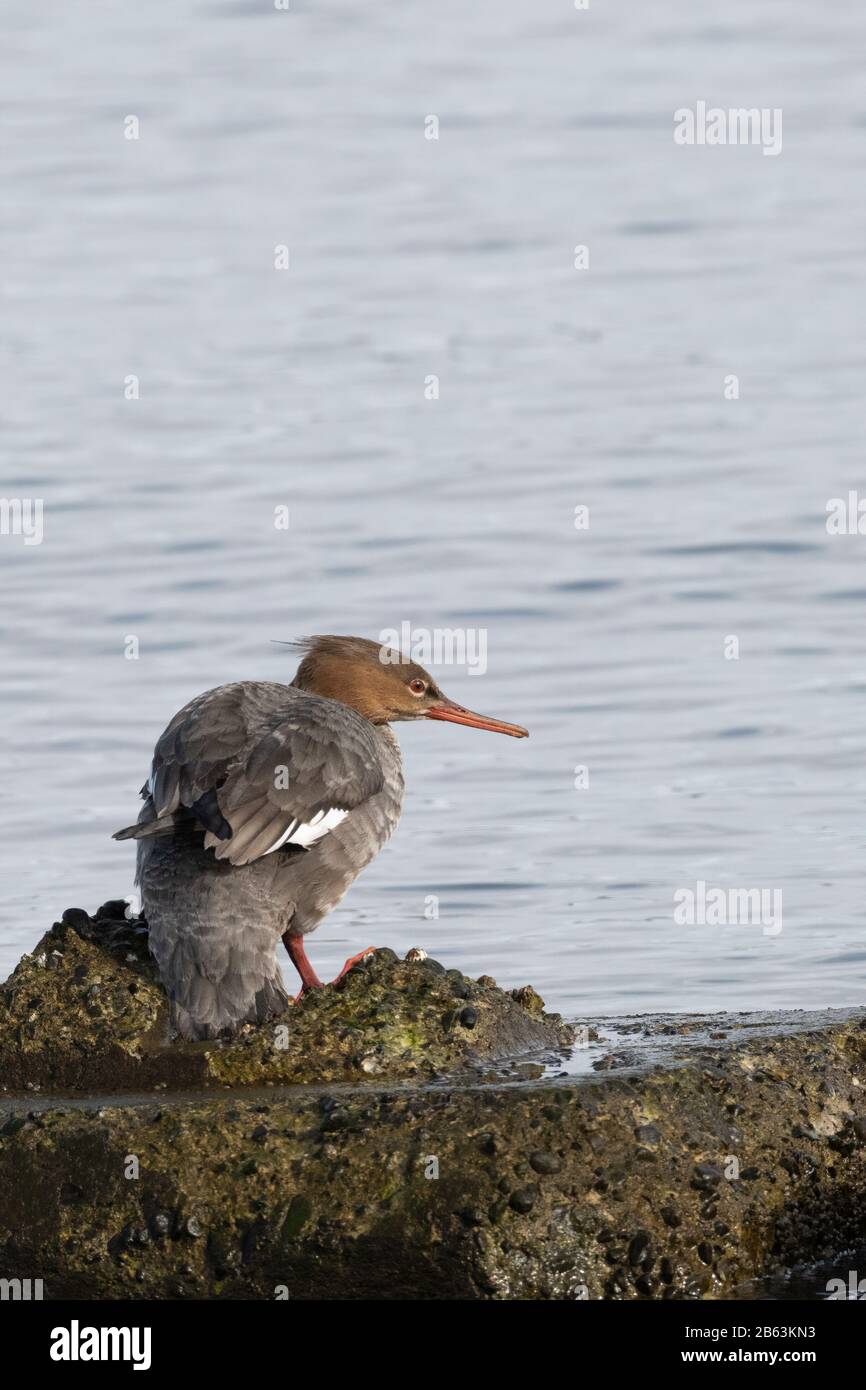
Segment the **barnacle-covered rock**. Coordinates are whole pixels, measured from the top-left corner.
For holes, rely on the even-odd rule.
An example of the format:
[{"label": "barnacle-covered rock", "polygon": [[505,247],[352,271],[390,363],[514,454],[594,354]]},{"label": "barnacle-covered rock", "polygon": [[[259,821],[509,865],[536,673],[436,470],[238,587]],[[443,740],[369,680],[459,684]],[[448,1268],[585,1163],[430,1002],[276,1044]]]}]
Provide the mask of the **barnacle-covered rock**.
[{"label": "barnacle-covered rock", "polygon": [[181,1089],[210,1084],[259,1086],[292,1083],[428,1077],[569,1043],[574,1033],[557,1015],[547,1015],[533,990],[529,1008],[502,990],[486,987],[426,957],[400,962],[392,951],[383,949],[357,964],[339,984],[313,992],[264,1025],[246,1025],[237,1036],[199,1044],[170,1038],[168,1004],[148,949],[146,924],[123,917],[124,903],[112,901],[92,916],[71,908],[22,961],[0,991],[0,1084],[8,1090],[41,1089],[118,1091],[159,1087]]}]

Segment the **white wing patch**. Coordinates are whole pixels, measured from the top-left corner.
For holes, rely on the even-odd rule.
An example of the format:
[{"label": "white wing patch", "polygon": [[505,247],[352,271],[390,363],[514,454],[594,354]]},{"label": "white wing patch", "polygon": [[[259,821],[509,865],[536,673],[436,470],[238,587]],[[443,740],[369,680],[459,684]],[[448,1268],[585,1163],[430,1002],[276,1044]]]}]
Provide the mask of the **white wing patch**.
[{"label": "white wing patch", "polygon": [[342,822],[349,810],[333,808],[326,811],[320,811],[308,822],[293,821],[284,833],[264,854],[271,853],[287,844],[294,844],[307,848],[315,844]]}]

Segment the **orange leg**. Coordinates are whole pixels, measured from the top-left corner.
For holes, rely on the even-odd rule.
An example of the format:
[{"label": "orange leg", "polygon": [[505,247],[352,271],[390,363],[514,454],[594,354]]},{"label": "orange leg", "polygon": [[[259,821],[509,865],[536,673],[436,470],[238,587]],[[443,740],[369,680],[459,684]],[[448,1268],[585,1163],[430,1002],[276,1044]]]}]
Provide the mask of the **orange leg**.
[{"label": "orange leg", "polygon": [[[310,990],[324,988],[323,983],[316,974],[306,954],[302,935],[285,932],[282,939],[291,960],[300,975],[302,986],[294,1002],[298,1002]],[[338,983],[354,965],[372,953],[376,948],[369,947],[348,959],[339,973],[331,983]]]},{"label": "orange leg", "polygon": [[295,999],[296,1004],[309,990],[322,988],[323,984],[315,972],[305,952],[302,935],[285,932],[282,939],[291,960],[301,977],[302,987]]},{"label": "orange leg", "polygon": [[331,983],[335,984],[345,976],[354,965],[375,952],[376,947],[370,947],[347,959],[339,973]]}]

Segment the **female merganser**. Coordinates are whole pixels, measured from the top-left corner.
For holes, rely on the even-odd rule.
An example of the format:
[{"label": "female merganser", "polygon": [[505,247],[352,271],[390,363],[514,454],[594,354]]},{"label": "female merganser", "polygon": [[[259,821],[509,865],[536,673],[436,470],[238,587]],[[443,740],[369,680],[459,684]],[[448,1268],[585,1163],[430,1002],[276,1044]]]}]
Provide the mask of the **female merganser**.
[{"label": "female merganser", "polygon": [[[360,871],[377,855],[398,824],[404,790],[398,741],[388,725],[396,720],[444,720],[523,738],[526,729],[474,713],[446,698],[426,669],[373,641],[349,636],[317,636],[296,644],[305,654],[291,685],[253,681],[227,684],[194,698],[176,714],[157,743],[138,823],[116,833],[114,839],[137,839],[137,874],[152,952],[171,1003],[173,1025],[184,1039],[208,1038],[283,1011],[289,1002],[275,955],[280,937],[301,977],[301,994],[322,986],[304,951],[304,938],[340,900]],[[370,949],[346,962],[340,977]]]}]

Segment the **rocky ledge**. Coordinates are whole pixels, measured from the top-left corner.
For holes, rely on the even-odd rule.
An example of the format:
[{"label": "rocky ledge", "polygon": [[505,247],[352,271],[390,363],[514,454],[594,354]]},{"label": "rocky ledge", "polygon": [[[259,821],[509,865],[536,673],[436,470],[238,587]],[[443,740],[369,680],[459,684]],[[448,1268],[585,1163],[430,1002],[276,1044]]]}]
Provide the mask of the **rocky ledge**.
[{"label": "rocky ledge", "polygon": [[[561,1023],[536,1016],[489,984],[386,957],[290,1012],[289,1027],[315,1043],[309,1071],[299,1039],[293,1078],[308,1084],[250,1088],[264,1057],[270,1083],[271,1054],[246,1038],[222,1048],[196,1044],[199,1070],[150,1071],[161,1051],[189,1046],[166,1043],[164,1007],[136,932],[107,915],[92,922],[75,918],[49,934],[7,983],[0,1012],[0,1059],[9,1093],[0,1120],[0,1277],[42,1278],[46,1298],[477,1299],[689,1299],[728,1296],[744,1283],[866,1242],[866,1019],[861,1011],[805,1017],[639,1020],[583,1032],[585,1074],[505,1081],[478,1060],[477,1039],[515,1039],[563,1037]],[[60,1077],[97,1093],[64,1098],[46,1093]],[[194,1092],[152,1091],[185,1077],[198,1083]],[[453,1018],[464,1008],[478,1012],[474,1027]],[[372,1055],[386,1070],[380,1077],[363,1064]],[[222,1073],[214,1059],[240,1057]],[[139,1094],[117,1094],[137,1080]]]}]

